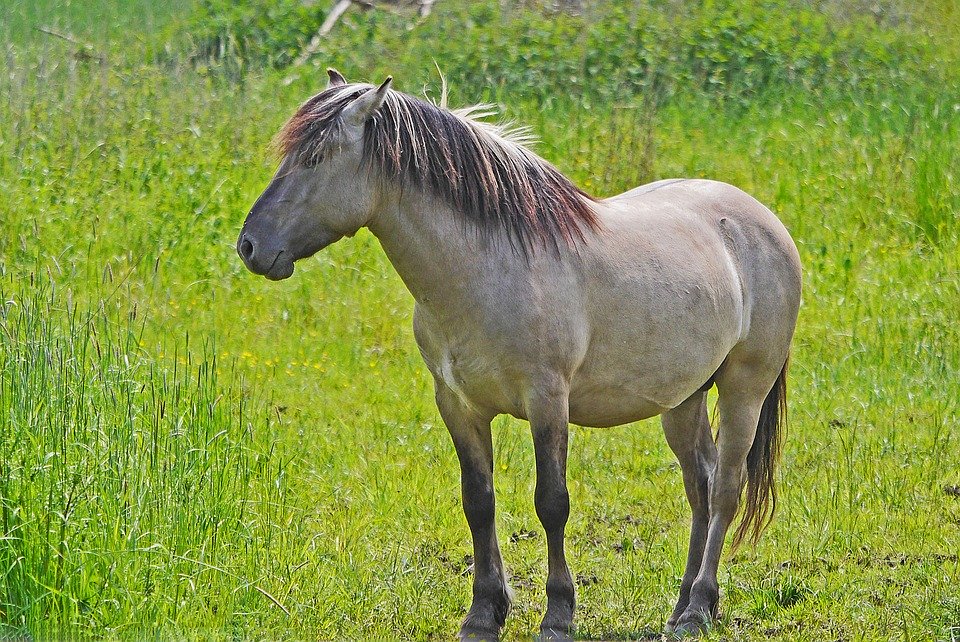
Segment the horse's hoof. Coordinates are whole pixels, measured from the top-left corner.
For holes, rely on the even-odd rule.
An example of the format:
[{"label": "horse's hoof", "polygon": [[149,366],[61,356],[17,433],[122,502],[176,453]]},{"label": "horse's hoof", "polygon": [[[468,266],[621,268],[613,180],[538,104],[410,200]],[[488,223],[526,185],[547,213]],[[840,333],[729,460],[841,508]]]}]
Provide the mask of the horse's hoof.
[{"label": "horse's hoof", "polygon": [[481,642],[499,642],[499,631],[493,631],[466,627],[461,629],[458,635],[458,640],[462,641]]},{"label": "horse's hoof", "polygon": [[666,632],[671,633],[677,638],[690,637],[697,637],[706,633],[712,628],[712,620],[709,615],[701,611],[694,611],[692,612],[686,612],[673,626],[668,622],[665,628]]},{"label": "horse's hoof", "polygon": [[664,625],[664,634],[675,634],[678,624],[684,613],[683,609],[679,611],[675,609]]}]

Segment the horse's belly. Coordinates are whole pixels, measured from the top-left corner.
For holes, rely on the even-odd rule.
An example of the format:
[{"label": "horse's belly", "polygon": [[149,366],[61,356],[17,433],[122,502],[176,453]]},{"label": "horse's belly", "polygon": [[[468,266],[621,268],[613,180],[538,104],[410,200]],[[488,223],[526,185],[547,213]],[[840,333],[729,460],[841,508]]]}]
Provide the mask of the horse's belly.
[{"label": "horse's belly", "polygon": [[592,427],[605,427],[616,426],[652,417],[660,414],[668,409],[654,401],[638,397],[635,391],[624,390],[620,391],[608,391],[598,395],[588,395],[580,397],[571,396],[569,405],[570,422],[578,425]]},{"label": "horse's belly", "polygon": [[664,373],[652,369],[646,374],[631,376],[625,371],[621,371],[621,377],[615,380],[604,377],[575,377],[571,384],[569,402],[570,422],[580,425],[594,427],[606,427],[624,424],[656,416],[676,406],[703,386],[716,369],[712,362],[680,372]]},{"label": "horse's belly", "polygon": [[726,323],[706,324],[695,322],[706,315],[695,308],[690,316],[678,315],[669,322],[655,326],[621,327],[614,323],[608,325],[605,332],[595,336],[583,361],[571,378],[569,404],[571,421],[580,425],[603,427],[638,421],[660,414],[677,406],[704,386],[718,370],[731,349],[737,342],[739,324],[732,314]]}]

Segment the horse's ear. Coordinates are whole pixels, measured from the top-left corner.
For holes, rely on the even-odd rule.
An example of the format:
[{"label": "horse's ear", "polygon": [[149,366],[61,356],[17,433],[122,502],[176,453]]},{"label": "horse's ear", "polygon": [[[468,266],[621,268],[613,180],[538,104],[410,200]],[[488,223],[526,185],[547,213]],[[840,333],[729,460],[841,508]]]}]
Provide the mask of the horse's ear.
[{"label": "horse's ear", "polygon": [[342,116],[345,122],[351,125],[358,126],[363,125],[368,118],[370,118],[383,103],[386,97],[392,81],[392,77],[388,76],[386,80],[377,88],[366,92],[344,108],[342,112]]},{"label": "horse's ear", "polygon": [[347,82],[343,75],[334,68],[327,68],[328,82],[327,89],[342,86],[347,84]]}]

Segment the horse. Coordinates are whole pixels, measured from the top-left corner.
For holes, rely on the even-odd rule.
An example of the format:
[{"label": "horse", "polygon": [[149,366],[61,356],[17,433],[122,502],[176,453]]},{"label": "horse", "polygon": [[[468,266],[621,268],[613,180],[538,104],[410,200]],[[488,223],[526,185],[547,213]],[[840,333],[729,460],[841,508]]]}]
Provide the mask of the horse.
[{"label": "horse", "polygon": [[[727,531],[742,508],[733,546],[750,536],[755,542],[771,518],[776,504],[775,472],[784,433],[788,355],[800,305],[802,264],[788,230],[768,208],[738,188],[720,182],[685,178],[661,180],[603,200],[587,194],[529,148],[525,132],[490,121],[483,106],[454,110],[393,90],[391,76],[379,85],[349,82],[331,68],[327,88],[303,103],[274,139],[281,159],[276,174],[249,211],[237,241],[237,252],[249,271],[275,281],[292,276],[294,263],[365,227],[374,234],[415,301],[413,326],[416,343],[434,381],[436,405],[453,441],[461,471],[462,505],[474,546],[473,600],[459,632],[460,638],[498,639],[513,599],[496,534],[491,420],[504,413],[529,422],[535,451],[535,511],[546,533],[548,568],[542,636],[565,637],[572,633],[576,589],[564,554],[564,532],[570,509],[566,480],[568,424],[607,428],[660,415],[666,440],[678,460],[692,516],[688,555],[675,608],[664,625],[668,633],[698,635],[713,625],[719,600],[718,567]],[[716,438],[707,412],[707,393],[716,385],[718,421]]]}]

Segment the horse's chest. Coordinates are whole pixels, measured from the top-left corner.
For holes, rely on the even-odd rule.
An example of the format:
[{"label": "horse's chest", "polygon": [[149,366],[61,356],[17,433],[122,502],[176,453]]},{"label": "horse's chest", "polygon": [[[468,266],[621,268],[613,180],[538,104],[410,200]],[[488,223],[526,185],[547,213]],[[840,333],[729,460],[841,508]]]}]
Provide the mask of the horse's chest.
[{"label": "horse's chest", "polygon": [[453,392],[466,406],[474,408],[494,408],[501,412],[519,411],[518,384],[515,365],[499,357],[503,351],[491,343],[484,333],[454,324],[441,323],[419,308],[414,316],[414,332],[422,356],[428,368],[436,379]]},{"label": "horse's chest", "polygon": [[465,405],[472,406],[478,405],[503,407],[502,399],[508,395],[502,371],[488,358],[477,355],[472,351],[458,350],[450,348],[439,355],[438,375],[444,384],[458,396]]}]

